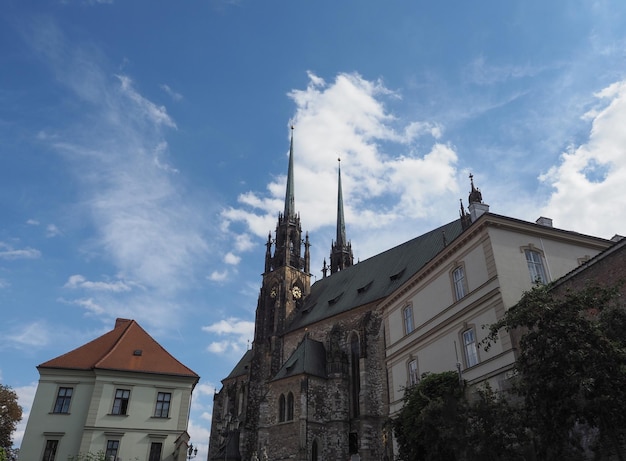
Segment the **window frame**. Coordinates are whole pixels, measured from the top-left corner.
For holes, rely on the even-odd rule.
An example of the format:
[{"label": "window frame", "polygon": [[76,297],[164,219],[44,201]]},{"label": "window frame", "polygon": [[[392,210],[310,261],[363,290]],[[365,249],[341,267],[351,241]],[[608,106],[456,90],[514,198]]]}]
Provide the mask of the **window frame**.
[{"label": "window frame", "polygon": [[[450,272],[451,281],[453,288],[453,292],[455,301],[458,301],[466,297],[469,292],[467,282],[467,277],[464,263],[456,264]],[[457,277],[457,274],[460,274],[460,277]]]},{"label": "window frame", "polygon": [[411,358],[407,363],[407,372],[408,380],[407,378],[408,387],[411,387],[415,385],[419,382],[418,362],[417,358]]},{"label": "window frame", "polygon": [[532,284],[547,284],[549,280],[547,268],[543,251],[542,251],[531,244],[529,246],[523,247],[520,249],[524,256],[529,273],[529,275]]},{"label": "window frame", "polygon": [[[476,331],[474,326],[466,326],[460,334],[462,340],[463,350],[463,355],[465,362],[466,368],[470,368],[479,364],[480,360],[479,353],[477,345],[477,340]],[[468,336],[466,335],[471,332],[471,341],[467,341]]]},{"label": "window frame", "polygon": [[119,452],[120,440],[116,439],[108,439],[106,445],[105,455],[105,459],[109,460],[110,459],[116,460],[118,456]]},{"label": "window frame", "polygon": [[[161,461],[162,459],[163,443],[161,442],[151,442],[149,454],[148,459],[148,461]],[[158,454],[156,453],[155,448],[157,448],[158,446]]]},{"label": "window frame", "polygon": [[286,418],[285,419],[286,413],[286,399],[284,394],[279,395],[278,408],[278,415],[279,423],[285,422]]},{"label": "window frame", "polygon": [[415,330],[415,325],[413,312],[413,308],[412,304],[406,304],[402,309],[402,315],[404,331],[405,335],[409,335],[411,333]]},{"label": "window frame", "polygon": [[[172,393],[170,392],[164,392],[158,391],[157,395],[154,413],[153,417],[158,418],[169,418],[170,410],[171,409]],[[168,396],[167,400],[164,396]]]},{"label": "window frame", "polygon": [[59,443],[59,439],[47,439],[45,444],[43,456],[42,461],[55,461]]},{"label": "window frame", "polygon": [[286,403],[286,421],[293,421],[294,417],[294,394],[290,391],[287,396]]},{"label": "window frame", "polygon": [[55,401],[52,413],[57,414],[70,414],[70,409],[71,403],[74,391],[74,387],[58,386],[57,392]]},{"label": "window frame", "polygon": [[[113,404],[111,412],[112,415],[118,415],[123,416],[128,415],[128,409],[130,397],[130,389],[126,389],[118,388],[115,392]],[[122,396],[118,396],[121,391]]]}]

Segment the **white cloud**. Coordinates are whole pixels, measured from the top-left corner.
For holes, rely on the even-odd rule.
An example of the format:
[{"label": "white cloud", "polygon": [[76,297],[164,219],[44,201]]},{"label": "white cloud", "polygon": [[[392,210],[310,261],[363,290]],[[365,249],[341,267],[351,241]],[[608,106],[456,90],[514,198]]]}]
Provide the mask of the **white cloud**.
[{"label": "white cloud", "polygon": [[238,265],[242,258],[230,252],[224,256],[224,261],[226,264],[233,265]]},{"label": "white cloud", "polygon": [[60,229],[54,224],[48,224],[46,227],[46,237],[51,238],[60,235],[61,233]]},{"label": "white cloud", "polygon": [[121,280],[110,282],[95,282],[89,281],[82,275],[77,274],[69,277],[69,278],[64,287],[65,288],[75,289],[80,288],[88,290],[116,292],[127,292],[132,290],[131,284]]},{"label": "white cloud", "polygon": [[183,98],[182,94],[179,93],[173,90],[169,85],[165,84],[161,84],[160,87],[163,91],[167,94],[175,101],[179,101]]},{"label": "white cloud", "polygon": [[42,347],[50,344],[51,338],[51,327],[43,321],[34,321],[34,322],[16,327],[5,336],[6,339],[5,346],[11,345],[18,348],[31,347]]},{"label": "white cloud", "polygon": [[37,388],[37,383],[31,383],[30,385],[17,387],[13,389],[18,396],[18,403],[22,408],[22,419],[18,424],[16,430],[13,435],[13,439],[14,445],[19,447],[21,445],[32,406]]},{"label": "white cloud", "polygon": [[[289,95],[296,105],[296,112],[292,121],[294,125],[294,164],[296,209],[302,211],[302,226],[304,231],[316,231],[312,253],[312,265],[321,263],[329,248],[320,240],[327,231],[330,235],[336,223],[337,158],[340,157],[348,237],[361,252],[354,257],[362,259],[418,234],[418,225],[425,231],[432,224],[438,225],[456,218],[459,194],[457,165],[458,157],[455,148],[443,139],[444,128],[439,122],[428,120],[401,120],[387,108],[402,97],[379,81],[369,81],[357,74],[339,74],[331,84],[311,73],[308,87],[303,90],[292,90]],[[287,160],[285,155],[284,171],[267,184],[267,192],[247,191],[238,196],[239,205],[222,211],[226,229],[230,223],[243,223],[255,236],[265,239],[269,230],[275,226],[277,215],[284,205],[285,179]],[[372,238],[373,227],[391,238]],[[288,143],[286,139],[285,150],[287,155]]]},{"label": "white cloud", "polygon": [[0,259],[12,260],[21,259],[36,259],[41,257],[41,252],[36,249],[28,247],[22,248],[15,248],[11,245],[4,242],[0,242]]},{"label": "white cloud", "polygon": [[227,270],[223,270],[225,271],[214,271],[206,278],[209,280],[215,282],[223,282],[227,280],[229,274]]},{"label": "white cloud", "polygon": [[234,317],[230,317],[219,321],[207,326],[202,326],[202,331],[228,337],[223,340],[211,342],[207,349],[210,352],[218,354],[229,352],[240,352],[246,349],[252,340],[254,335],[254,322],[242,320]]},{"label": "white cloud", "polygon": [[28,219],[26,222],[26,224],[33,226],[37,226],[41,223],[40,222],[34,219]]},{"label": "white cloud", "polygon": [[596,94],[599,105],[584,116],[591,121],[591,129],[586,143],[572,147],[561,156],[560,163],[551,168],[539,178],[554,189],[552,194],[541,212],[545,216],[551,216],[557,225],[581,232],[609,238],[616,234],[626,234],[626,218],[623,212],[626,207],[626,197],[623,193],[623,188],[626,183],[626,156],[623,151],[626,144],[626,131],[623,127],[626,119],[626,80],[614,83]]}]

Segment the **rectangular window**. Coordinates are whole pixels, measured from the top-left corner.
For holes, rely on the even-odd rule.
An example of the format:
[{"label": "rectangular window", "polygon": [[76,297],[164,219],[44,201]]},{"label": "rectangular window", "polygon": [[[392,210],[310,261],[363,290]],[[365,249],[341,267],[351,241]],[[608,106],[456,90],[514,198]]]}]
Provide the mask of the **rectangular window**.
[{"label": "rectangular window", "polygon": [[417,361],[418,360],[414,359],[408,363],[409,385],[410,386],[412,386],[418,383],[418,372]]},{"label": "rectangular window", "polygon": [[403,310],[403,314],[405,330],[405,334],[407,334],[411,333],[414,329],[413,315],[412,306],[406,306]]},{"label": "rectangular window", "polygon": [[48,440],[47,439],[43,457],[43,461],[55,461],[55,458],[58,445],[58,440]]},{"label": "rectangular window", "polygon": [[117,458],[119,447],[119,441],[117,440],[108,440],[105,454],[105,458],[107,461],[110,460],[116,460]]},{"label": "rectangular window", "polygon": [[473,329],[469,329],[463,332],[463,341],[465,354],[466,364],[467,367],[471,367],[478,364],[478,356],[476,344],[475,333]]},{"label": "rectangular window", "polygon": [[70,387],[60,387],[57,396],[53,412],[56,413],[69,413],[69,409],[72,395],[74,389]]},{"label": "rectangular window", "polygon": [[156,405],[154,417],[158,417],[165,418],[169,417],[169,413],[171,397],[171,393],[159,392],[157,396],[157,400]]},{"label": "rectangular window", "polygon": [[161,461],[162,445],[162,443],[158,442],[152,442],[151,444],[149,457],[149,461]]},{"label": "rectangular window", "polygon": [[543,284],[547,283],[547,278],[545,272],[541,255],[539,252],[527,249],[526,248],[525,254],[528,267],[532,283],[541,283]]},{"label": "rectangular window", "polygon": [[122,389],[117,389],[115,395],[112,411],[111,413],[115,415],[126,415],[127,413],[129,398],[130,394],[130,390]]},{"label": "rectangular window", "polygon": [[458,266],[452,273],[453,277],[453,281],[455,294],[455,298],[457,301],[461,299],[466,295],[465,280],[464,270],[463,266]]}]

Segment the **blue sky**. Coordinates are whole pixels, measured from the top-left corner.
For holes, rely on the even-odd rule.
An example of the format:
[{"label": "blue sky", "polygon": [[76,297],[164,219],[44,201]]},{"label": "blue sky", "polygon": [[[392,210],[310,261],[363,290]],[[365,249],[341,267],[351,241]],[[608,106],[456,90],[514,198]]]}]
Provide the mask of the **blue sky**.
[{"label": "blue sky", "polygon": [[532,221],[543,215],[554,219],[554,226],[607,238],[626,233],[626,154],[626,4],[622,1],[546,1],[528,0],[465,2],[221,0],[149,1],[50,1],[6,0],[0,18],[0,211],[0,381],[15,388],[28,412],[38,376],[35,366],[111,330],[116,317],[134,318],[171,353],[203,377],[195,392],[190,425],[191,439],[205,457],[213,392],[249,344],[263,265],[264,243],[283,205],[290,125],[294,124],[296,205],[312,243],[312,273],[318,278],[335,232],[337,157],[341,157],[347,232],[357,259],[363,259],[458,217],[459,198],[467,201],[470,171],[492,212]]}]

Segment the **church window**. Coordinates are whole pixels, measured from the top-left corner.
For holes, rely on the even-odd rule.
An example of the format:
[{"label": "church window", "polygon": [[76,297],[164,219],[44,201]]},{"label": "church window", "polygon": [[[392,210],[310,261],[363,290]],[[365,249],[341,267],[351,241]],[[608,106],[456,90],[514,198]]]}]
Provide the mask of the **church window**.
[{"label": "church window", "polygon": [[353,334],[351,340],[351,374],[350,378],[351,402],[351,416],[356,417],[360,416],[360,403],[359,399],[360,389],[360,348],[358,335]]},{"label": "church window", "polygon": [[278,412],[279,422],[283,422],[285,421],[286,409],[286,400],[284,394],[281,394],[279,398],[279,405]]},{"label": "church window", "polygon": [[544,267],[541,253],[532,249],[524,249],[524,251],[532,283],[539,283],[544,284],[548,282],[546,275]]},{"label": "church window", "polygon": [[407,305],[409,306],[404,307],[402,312],[403,314],[404,326],[405,334],[407,334],[411,333],[414,329],[413,313],[413,309],[411,305]]},{"label": "church window", "polygon": [[418,383],[419,378],[418,373],[418,366],[417,359],[413,359],[408,362],[408,381],[409,387],[414,385]]},{"label": "church window", "polygon": [[470,328],[463,331],[462,335],[466,365],[466,367],[471,367],[479,363],[478,357],[478,353],[476,343],[476,338],[474,328]]},{"label": "church window", "polygon": [[464,266],[460,265],[452,271],[452,279],[454,290],[455,300],[457,301],[463,298],[467,293],[466,279],[465,275]]},{"label": "church window", "polygon": [[318,450],[319,452],[318,444],[317,440],[314,440],[312,444],[311,453],[311,461],[318,461],[319,459],[319,455]]},{"label": "church window", "polygon": [[287,397],[287,413],[286,417],[287,421],[290,421],[294,419],[294,396],[292,392],[289,392],[288,396]]}]

